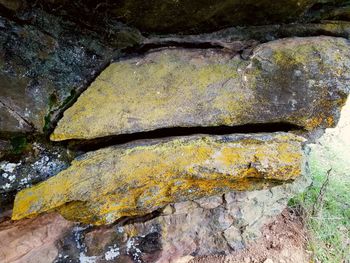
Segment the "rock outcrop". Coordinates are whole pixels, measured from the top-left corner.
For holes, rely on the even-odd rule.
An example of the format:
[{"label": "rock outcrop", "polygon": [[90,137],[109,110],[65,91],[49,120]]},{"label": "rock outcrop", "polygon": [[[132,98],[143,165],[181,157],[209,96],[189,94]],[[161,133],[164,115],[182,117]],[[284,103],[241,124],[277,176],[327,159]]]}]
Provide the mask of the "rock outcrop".
[{"label": "rock outcrop", "polygon": [[288,123],[307,130],[322,129],[334,126],[340,114],[339,110],[344,103],[349,90],[347,82],[350,77],[350,67],[349,42],[343,38],[317,37],[313,38],[296,38],[274,41],[256,47],[248,60],[242,60],[240,56],[227,50],[209,49],[204,50],[192,49],[163,49],[151,52],[140,58],[122,60],[112,64],[106,69],[65,113],[50,138],[56,141],[70,139],[90,139],[105,136],[140,132],[170,127],[229,126],[263,123]]},{"label": "rock outcrop", "polygon": [[302,176],[293,183],[262,190],[241,192],[232,192],[219,196],[207,197],[168,205],[155,217],[146,217],[143,222],[119,223],[96,228],[74,224],[65,220],[57,214],[50,214],[13,223],[6,221],[0,224],[1,249],[0,258],[1,262],[13,262],[15,258],[19,262],[131,262],[174,262],[185,258],[189,255],[196,256],[216,254],[228,254],[232,251],[237,251],[246,246],[249,241],[259,237],[261,228],[264,222],[268,222],[281,212],[290,198],[303,189],[308,182]]},{"label": "rock outcrop", "polygon": [[0,16],[0,127],[0,133],[7,132],[37,132],[41,133],[49,128],[51,123],[57,116],[77,95],[89,81],[93,79],[96,73],[100,71],[118,51],[114,52],[114,48],[122,48],[139,42],[142,38],[138,31],[119,24],[114,26],[113,31],[108,37],[99,36],[93,30],[81,27],[75,23],[67,21],[60,17],[48,14],[38,9],[21,11],[13,20]]},{"label": "rock outcrop", "polygon": [[288,200],[310,184],[308,166],[309,144],[318,139],[325,129],[336,125],[343,105],[349,93],[350,67],[350,17],[347,1],[237,1],[150,1],[128,0],[117,1],[17,0],[0,0],[0,262],[79,262],[83,263],[112,262],[176,262],[190,257],[226,254],[240,250],[260,235],[261,228],[285,209]]}]

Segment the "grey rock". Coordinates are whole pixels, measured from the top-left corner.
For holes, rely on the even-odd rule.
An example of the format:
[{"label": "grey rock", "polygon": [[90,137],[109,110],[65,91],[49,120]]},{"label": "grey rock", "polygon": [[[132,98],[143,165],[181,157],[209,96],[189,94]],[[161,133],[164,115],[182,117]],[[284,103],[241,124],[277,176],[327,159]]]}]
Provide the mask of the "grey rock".
[{"label": "grey rock", "polygon": [[[6,209],[10,208],[17,191],[31,186],[37,183],[55,175],[69,166],[69,163],[72,158],[67,150],[62,147],[49,145],[41,142],[24,142],[23,149],[17,149],[15,143],[14,139],[12,142],[6,141],[2,144],[5,147],[3,159],[0,163],[0,209]],[[16,154],[16,150],[23,150],[23,153],[18,152],[21,158],[12,155]]]},{"label": "grey rock", "polygon": [[[110,60],[113,56],[119,54],[119,49],[135,44],[143,39],[137,30],[131,29],[120,23],[115,23],[112,28],[98,28],[102,31],[97,33],[93,30],[84,28],[73,22],[35,8],[29,10],[18,12],[14,21],[0,16],[0,117],[0,132],[22,132],[35,131],[40,132],[49,129],[60,113],[80,92]],[[108,30],[113,32],[109,38],[105,37]]]}]

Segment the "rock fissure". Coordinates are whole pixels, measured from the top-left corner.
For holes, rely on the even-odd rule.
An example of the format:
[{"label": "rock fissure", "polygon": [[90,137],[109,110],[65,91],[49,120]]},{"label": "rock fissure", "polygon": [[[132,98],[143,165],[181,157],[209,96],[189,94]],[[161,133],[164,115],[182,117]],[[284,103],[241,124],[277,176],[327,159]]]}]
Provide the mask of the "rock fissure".
[{"label": "rock fissure", "polygon": [[177,137],[195,135],[220,135],[243,134],[265,133],[286,132],[293,132],[297,134],[301,133],[302,134],[306,132],[303,128],[293,124],[285,123],[260,123],[258,124],[249,124],[237,126],[225,126],[203,127],[176,127],[159,129],[151,131],[119,135],[103,137],[97,139],[75,140],[73,139],[68,141],[68,147],[71,149],[77,150],[85,152],[92,151],[115,145],[120,145],[142,140],[151,140],[162,139],[172,137]]},{"label": "rock fissure", "polygon": [[13,109],[7,104],[0,100],[0,108],[1,106],[3,107],[13,116],[17,119],[21,126],[23,126],[22,128],[28,132],[34,132],[35,130],[34,125],[27,120],[22,116],[15,110]]}]

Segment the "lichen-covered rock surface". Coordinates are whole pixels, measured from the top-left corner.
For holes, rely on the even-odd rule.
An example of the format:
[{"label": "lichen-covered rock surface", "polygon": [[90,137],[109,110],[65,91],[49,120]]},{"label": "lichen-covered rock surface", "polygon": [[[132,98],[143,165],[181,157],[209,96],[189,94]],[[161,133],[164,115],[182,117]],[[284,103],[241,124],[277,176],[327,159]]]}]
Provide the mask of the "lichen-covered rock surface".
[{"label": "lichen-covered rock surface", "polygon": [[57,145],[52,145],[45,142],[43,140],[39,141],[28,140],[23,136],[18,136],[13,138],[7,143],[7,147],[3,151],[5,156],[11,156],[11,160],[4,160],[0,161],[0,208],[11,206],[14,200],[14,196],[18,190],[28,187],[55,175],[68,167],[70,162],[74,157],[64,148]]},{"label": "lichen-covered rock surface", "polygon": [[16,197],[12,218],[16,220],[55,209],[71,220],[97,224],[111,223],[122,217],[142,215],[149,213],[167,204],[207,196],[224,193],[231,190],[253,190],[273,185],[279,181],[283,182],[297,178],[303,173],[304,159],[302,148],[303,138],[291,134],[283,133],[270,134],[211,136],[200,136],[177,138],[161,141],[141,142],[129,145],[108,148],[89,153],[73,162],[71,167],[35,187],[21,191]]},{"label": "lichen-covered rock surface", "polygon": [[161,128],[178,127],[216,126],[224,125],[232,126],[261,123],[291,123],[307,130],[333,127],[339,118],[340,110],[349,92],[348,79],[350,79],[350,46],[348,41],[342,38],[316,37],[314,38],[292,38],[270,42],[256,47],[249,60],[242,60],[240,56],[226,50],[210,49],[163,49],[151,52],[139,58],[123,60],[110,65],[79,98],[77,102],[65,112],[54,132],[51,136],[51,140],[82,139],[89,139],[106,136],[147,131]]},{"label": "lichen-covered rock surface", "polygon": [[141,263],[186,262],[193,257],[226,254],[242,249],[261,234],[262,227],[284,210],[289,199],[309,185],[308,157],[309,144],[317,140],[324,130],[337,124],[341,109],[350,91],[350,22],[349,1],[337,0],[276,1],[262,0],[183,1],[153,0],[90,1],[46,0],[0,0],[0,262],[98,263],[102,262]]},{"label": "lichen-covered rock surface", "polygon": [[57,214],[43,215],[33,219],[27,219],[14,224],[9,221],[0,223],[0,235],[2,239],[0,255],[1,262],[11,262],[14,258],[28,262],[119,262],[124,263],[131,262],[174,262],[185,259],[189,254],[193,257],[205,255],[227,255],[233,251],[237,251],[243,248],[253,239],[257,238],[261,235],[260,230],[263,224],[270,221],[283,210],[290,197],[301,191],[308,183],[305,177],[300,177],[294,183],[273,187],[271,189],[241,192],[235,192],[168,205],[154,217],[146,217],[142,220],[137,221],[123,222],[97,228],[86,225],[79,225],[66,221]]}]

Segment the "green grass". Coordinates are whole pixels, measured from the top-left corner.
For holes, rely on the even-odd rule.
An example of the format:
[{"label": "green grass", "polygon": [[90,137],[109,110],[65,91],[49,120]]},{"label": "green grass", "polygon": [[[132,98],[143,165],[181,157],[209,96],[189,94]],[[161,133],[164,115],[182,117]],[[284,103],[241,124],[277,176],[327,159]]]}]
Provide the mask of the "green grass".
[{"label": "green grass", "polygon": [[[349,156],[350,150],[349,146],[339,143],[333,143],[334,139],[323,142],[328,146],[314,145],[311,152],[309,162],[311,175],[313,181],[311,186],[303,193],[291,200],[289,205],[300,211],[304,218],[305,226],[308,232],[308,248],[312,253],[312,258],[313,262],[331,263],[346,262],[350,262],[350,160]],[[328,183],[325,183],[327,176],[327,172],[331,167],[332,169],[328,177]]]}]

